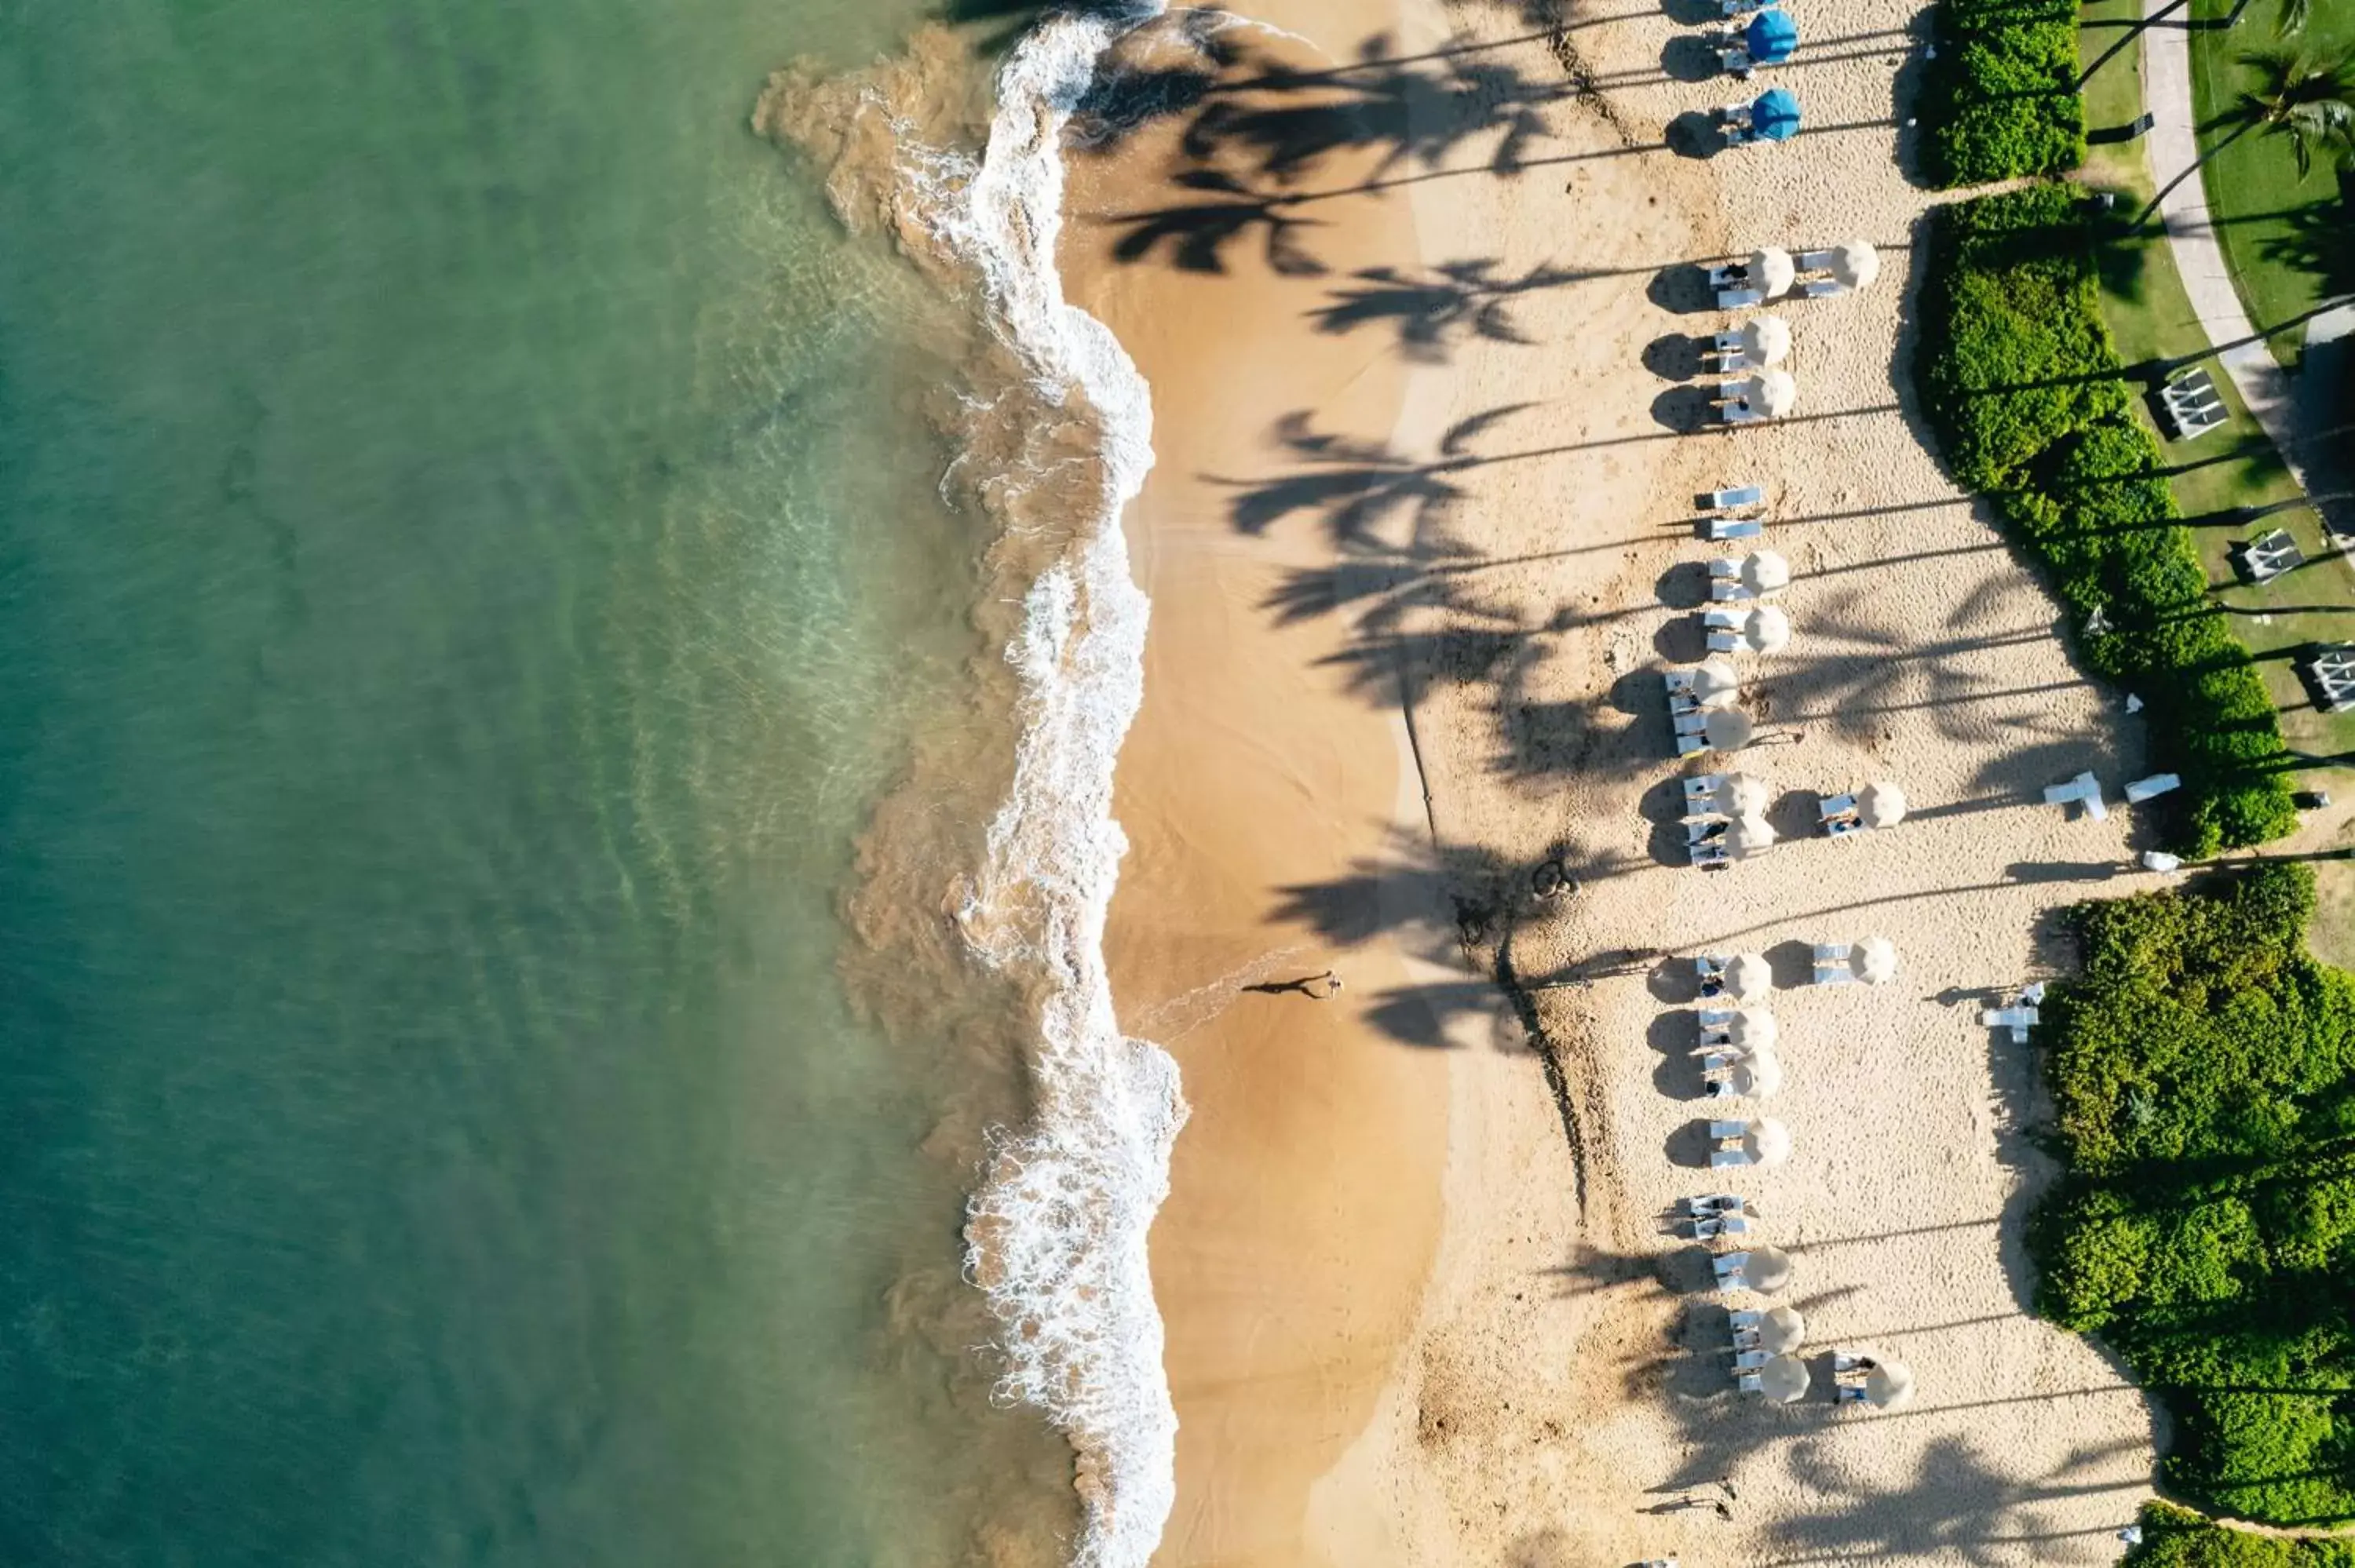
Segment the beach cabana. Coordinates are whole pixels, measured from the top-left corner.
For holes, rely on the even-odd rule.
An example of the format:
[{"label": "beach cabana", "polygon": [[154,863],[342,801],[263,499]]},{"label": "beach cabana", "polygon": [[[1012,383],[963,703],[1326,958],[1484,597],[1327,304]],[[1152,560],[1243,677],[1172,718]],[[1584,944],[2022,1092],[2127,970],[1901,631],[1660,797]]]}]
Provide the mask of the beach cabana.
[{"label": "beach cabana", "polygon": [[1791,1150],[1791,1138],[1786,1126],[1773,1118],[1761,1118],[1750,1123],[1742,1139],[1742,1147],[1752,1162],[1763,1167],[1777,1165],[1788,1158]]},{"label": "beach cabana", "polygon": [[1785,89],[1774,88],[1760,95],[1752,104],[1749,116],[1751,132],[1755,135],[1768,141],[1785,142],[1796,134],[1801,123],[1800,106],[1795,95]]},{"label": "beach cabana", "polygon": [[1810,1375],[1803,1361],[1790,1354],[1770,1357],[1758,1370],[1759,1390],[1764,1396],[1778,1404],[1795,1404],[1806,1396],[1810,1384]]},{"label": "beach cabana", "polygon": [[1881,984],[1894,977],[1897,966],[1897,956],[1892,944],[1885,938],[1872,937],[1856,945],[1850,957],[1850,969],[1857,977],[1870,984]]},{"label": "beach cabana", "polygon": [[1761,815],[1745,815],[1734,819],[1727,832],[1725,841],[1728,852],[1736,856],[1745,856],[1755,853],[1772,845],[1776,836],[1772,827]]},{"label": "beach cabana", "polygon": [[1791,574],[1787,559],[1774,550],[1758,550],[1743,557],[1740,568],[1740,577],[1744,587],[1753,595],[1762,597],[1779,591],[1789,584]]},{"label": "beach cabana", "polygon": [[1738,696],[1740,682],[1738,673],[1731,663],[1720,659],[1711,659],[1703,662],[1694,673],[1691,684],[1692,694],[1703,708],[1712,709],[1730,707]]},{"label": "beach cabana", "polygon": [[1776,652],[1788,645],[1791,632],[1788,618],[1783,611],[1771,606],[1763,606],[1753,610],[1745,620],[1741,635],[1743,644],[1753,652],[1763,654]]},{"label": "beach cabana", "polygon": [[1736,709],[1725,708],[1709,712],[1704,720],[1703,737],[1711,749],[1727,752],[1738,750],[1749,744],[1753,735],[1753,726],[1748,715]]},{"label": "beach cabana", "polygon": [[1761,1245],[1749,1250],[1742,1271],[1747,1287],[1763,1294],[1778,1293],[1790,1284],[1794,1271],[1794,1259],[1788,1252],[1772,1245]]},{"label": "beach cabana", "polygon": [[1723,980],[1725,991],[1740,1001],[1755,1000],[1767,994],[1772,990],[1772,969],[1764,956],[1756,953],[1738,953],[1725,967]]},{"label": "beach cabana", "polygon": [[1768,314],[1756,317],[1745,323],[1740,330],[1739,338],[1744,358],[1752,366],[1770,367],[1778,364],[1789,355],[1792,341],[1789,325],[1779,316]]},{"label": "beach cabana", "polygon": [[1762,1315],[1756,1328],[1760,1347],[1771,1354],[1787,1355],[1796,1351],[1805,1341],[1805,1319],[1797,1308],[1786,1305],[1774,1308]]},{"label": "beach cabana", "polygon": [[1730,1043],[1745,1050],[1762,1050],[1772,1046],[1778,1036],[1778,1026],[1772,1013],[1763,1009],[1743,1008],[1736,1011],[1728,1024],[1726,1032]]},{"label": "beach cabana", "polygon": [[1753,776],[1737,773],[1726,777],[1716,797],[1719,810],[1727,816],[1738,817],[1763,813],[1768,806],[1771,793],[1764,781]]},{"label": "beach cabana", "polygon": [[1791,58],[1798,41],[1798,30],[1793,18],[1780,8],[1770,8],[1758,13],[1742,31],[1743,48],[1753,65],[1773,65],[1784,63]]},{"label": "beach cabana", "polygon": [[1796,263],[1790,252],[1781,248],[1770,247],[1753,252],[1748,263],[1746,274],[1750,286],[1769,299],[1787,292],[1796,280]]},{"label": "beach cabana", "polygon": [[1864,1390],[1867,1402],[1881,1409],[1895,1408],[1909,1401],[1913,1390],[1913,1377],[1909,1367],[1900,1362],[1878,1361],[1865,1377]]},{"label": "beach cabana", "polygon": [[1901,789],[1893,783],[1876,780],[1857,794],[1855,804],[1859,816],[1867,827],[1882,828],[1896,825],[1906,814],[1907,801]]},{"label": "beach cabana", "polygon": [[1737,1097],[1764,1099],[1776,1094],[1782,1086],[1783,1073],[1778,1058],[1770,1051],[1763,1047],[1749,1054],[1732,1069],[1729,1083]]},{"label": "beach cabana", "polygon": [[1847,288],[1861,291],[1876,280],[1880,268],[1878,253],[1873,246],[1864,240],[1850,240],[1835,249],[1828,270],[1832,277]]}]

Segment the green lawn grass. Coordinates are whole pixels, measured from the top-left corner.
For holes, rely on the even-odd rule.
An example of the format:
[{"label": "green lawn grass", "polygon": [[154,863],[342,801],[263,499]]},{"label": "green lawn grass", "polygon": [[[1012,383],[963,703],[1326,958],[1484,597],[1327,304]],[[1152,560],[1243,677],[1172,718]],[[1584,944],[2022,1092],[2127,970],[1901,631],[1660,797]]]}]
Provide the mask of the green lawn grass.
[{"label": "green lawn grass", "polygon": [[[2307,642],[2355,641],[2355,575],[2331,546],[2317,514],[2299,503],[2252,524],[2239,520],[2239,510],[2299,502],[2303,493],[2228,380],[2215,376],[2232,417],[2224,427],[2187,442],[2161,442],[2175,494],[2192,528],[2219,602],[2232,615],[2235,632],[2254,655],[2278,708],[2286,744],[2315,756],[2355,752],[2355,713],[2328,716],[2313,708],[2289,656]],[[2163,238],[2148,236],[2113,241],[2104,269],[2104,311],[2120,355],[2129,365],[2201,353],[2209,346]],[[2355,968],[2355,865],[2324,862],[2318,868],[2319,905],[2309,937],[2317,953]],[[2091,132],[2130,123],[2143,111],[2138,49],[2131,45],[2112,54],[2085,84],[2086,123]],[[2141,142],[2095,143],[2079,177],[2095,188],[2117,191],[2122,212],[2139,211],[2155,191]],[[2232,544],[2275,526],[2289,531],[2311,564],[2259,587],[2240,581],[2229,558]],[[2115,46],[2141,10],[2139,0],[2093,0],[2081,12],[2081,55],[2087,68]],[[2300,778],[2300,788],[2355,789],[2343,771],[2324,768]],[[2271,21],[2254,20],[2239,30],[2264,37]],[[2330,3],[2315,5],[2316,26]]]},{"label": "green lawn grass", "polygon": [[[2296,367],[2302,342],[2303,318],[2325,300],[2355,289],[2355,237],[2346,225],[2334,169],[2328,156],[2318,158],[2311,173],[2301,180],[2287,140],[2254,132],[2240,138],[2207,164],[2203,171],[2209,203],[2249,317],[2261,331],[2280,327],[2268,344],[2286,366]],[[2192,41],[2194,107],[2199,124],[2206,126],[2233,103],[2251,74],[2238,61],[2243,53],[2273,46],[2280,0],[2253,0],[2237,26],[2195,30]],[[2343,0],[2318,0],[2304,28],[2287,41],[2325,58],[2355,50],[2355,6]],[[2235,0],[2191,0],[2194,22],[2221,22],[2231,15]],[[2216,147],[2228,132],[2217,129],[2200,132],[2202,149]]]}]

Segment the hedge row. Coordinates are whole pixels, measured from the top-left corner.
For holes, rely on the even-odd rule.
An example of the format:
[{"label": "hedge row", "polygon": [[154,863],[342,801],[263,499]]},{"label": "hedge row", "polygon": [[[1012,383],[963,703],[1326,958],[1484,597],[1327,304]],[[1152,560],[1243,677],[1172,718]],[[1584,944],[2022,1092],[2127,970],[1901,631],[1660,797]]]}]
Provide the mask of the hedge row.
[{"label": "hedge row", "polygon": [[2209,602],[2205,571],[2163,475],[2158,444],[2131,411],[2132,396],[2100,312],[2089,197],[2065,185],[2046,185],[1949,206],[1934,216],[1917,378],[1950,467],[1961,484],[1991,496],[2009,530],[2033,551],[2078,623],[2105,627],[2080,635],[2079,652],[2089,669],[2143,698],[2158,765],[2183,777],[2168,835],[2170,845],[2196,857],[2277,837],[2296,826],[2275,704],[2254,663]]},{"label": "hedge row", "polygon": [[1937,49],[1925,75],[1922,114],[1930,128],[1925,151],[1931,182],[1946,188],[2072,170],[2083,163],[2085,146],[2075,0],[1943,0],[1937,10]]},{"label": "hedge row", "polygon": [[2355,1568],[2355,1545],[2340,1541],[2283,1538],[2216,1526],[2190,1510],[2155,1501],[2145,1504],[2140,1515],[2144,1539],[2123,1559],[2124,1568]]},{"label": "hedge row", "polygon": [[2082,978],[2053,989],[2040,1032],[2068,1177],[2040,1211],[2030,1242],[2043,1270],[2038,1307],[2064,1327],[2103,1333],[2177,1415],[2178,1442],[2165,1462],[2171,1485],[2217,1512],[2295,1524],[2355,1513],[2355,977],[2315,961],[2303,944],[2315,886],[2306,865],[2270,862],[2211,892],[2158,894],[2078,906],[2070,915],[2085,958]]}]

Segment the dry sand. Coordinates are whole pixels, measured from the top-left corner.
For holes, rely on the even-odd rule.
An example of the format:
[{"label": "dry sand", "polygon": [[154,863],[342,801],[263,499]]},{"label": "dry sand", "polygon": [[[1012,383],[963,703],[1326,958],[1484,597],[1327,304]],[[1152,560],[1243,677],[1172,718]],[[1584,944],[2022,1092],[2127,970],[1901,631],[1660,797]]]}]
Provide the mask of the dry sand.
[{"label": "dry sand", "polygon": [[[1803,11],[1804,54],[1773,79],[1801,94],[1810,130],[1791,144],[1691,158],[1657,145],[1678,116],[1759,90],[1680,77],[1697,29],[1637,0],[1590,0],[1550,26],[1542,5],[1412,5],[1379,24],[1399,65],[1210,99],[1165,123],[1203,128],[1193,147],[1148,132],[1074,189],[1073,294],[1112,320],[1155,386],[1159,468],[1129,521],[1155,609],[1145,712],[1122,759],[1119,813],[1135,844],[1113,916],[1123,1022],[1178,1052],[1194,1107],[1153,1245],[1180,1422],[1179,1501],[1159,1562],[1342,1564],[1788,1563],[1863,1555],[1999,1563],[2107,1559],[2152,1473],[2151,1409],[2090,1346],[2028,1317],[2020,1217],[2050,1170],[2024,1136],[2037,1112],[2030,1054],[1977,1026],[1987,997],[2052,969],[2051,910],[2153,881],[2129,868],[2132,821],[2064,821],[2036,791],[2086,767],[2115,785],[2137,771],[2138,728],[2067,662],[2054,606],[1937,470],[1897,375],[1923,195],[1904,180],[1893,113],[1923,18],[1907,0],[1828,0]],[[1657,672],[1699,656],[1693,492],[1754,478],[1771,490],[1770,544],[1792,559],[1790,650],[1744,665],[1765,741],[1736,764],[1771,782],[1785,843],[1721,874],[1679,865],[1678,789]],[[1814,1363],[1836,1343],[1906,1359],[1921,1391],[1902,1412],[1768,1407],[1733,1394],[1706,1263],[1664,1220],[1678,1196],[1728,1186],[1757,1200],[1764,1239],[1794,1250]],[[1855,235],[1881,246],[1885,275],[1869,293],[1788,304],[1800,416],[1774,429],[1692,434],[1691,342],[1728,318],[1689,309],[1694,263],[1766,242],[1820,247]],[[1730,1181],[1693,1168],[1703,1118],[1683,957],[1763,949],[1776,967],[1791,1161]],[[1887,778],[1914,801],[1905,824],[1838,843],[1806,834],[1817,798]],[[1804,986],[1806,943],[1892,938],[1901,974],[1881,988]],[[1262,15],[1348,58],[1372,25],[1360,9],[1284,1]],[[1238,989],[1332,967],[1350,989],[1324,1002]],[[1254,191],[1376,191],[1265,208],[1202,178],[1210,168]],[[1355,97],[1372,144],[1331,153],[1336,95]],[[1540,905],[1529,874],[1557,853],[1582,886]]]}]

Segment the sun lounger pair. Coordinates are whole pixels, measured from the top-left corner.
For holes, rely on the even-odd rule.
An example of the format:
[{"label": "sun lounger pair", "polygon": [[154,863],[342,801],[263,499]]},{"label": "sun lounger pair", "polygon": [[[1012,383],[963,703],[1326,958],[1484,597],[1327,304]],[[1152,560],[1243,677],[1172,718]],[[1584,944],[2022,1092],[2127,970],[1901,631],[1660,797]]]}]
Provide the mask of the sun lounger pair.
[{"label": "sun lounger pair", "polygon": [[1711,601],[1717,603],[1740,602],[1755,597],[1741,578],[1739,563],[1732,557],[1719,557],[1710,562],[1710,582]]},{"label": "sun lounger pair", "polygon": [[1850,966],[1851,948],[1843,944],[1816,944],[1813,950],[1814,981],[1818,985],[1854,982],[1857,979]]},{"label": "sun lounger pair", "polygon": [[2230,414],[2208,370],[2200,367],[2161,387],[2159,394],[2161,421],[2172,440],[2190,440],[2224,424]]},{"label": "sun lounger pair", "polygon": [[1711,608],[1703,612],[1702,619],[1707,648],[1713,652],[1733,652],[1745,648],[1740,634],[1746,618],[1741,613],[1720,608]]},{"label": "sun lounger pair", "polygon": [[1982,1022],[1987,1028],[2007,1030],[2014,1044],[2027,1044],[2029,1028],[2040,1021],[2039,1010],[2033,1006],[2019,1006],[2007,1009],[1983,1010]]},{"label": "sun lounger pair", "polygon": [[2326,713],[2339,713],[2355,706],[2355,645],[2339,644],[2323,648],[2299,664],[2299,668],[2314,690],[2316,706]]},{"label": "sun lounger pair", "polygon": [[2241,546],[2237,555],[2243,573],[2254,582],[2265,582],[2304,563],[2304,556],[2290,535],[2282,530],[2275,530]]},{"label": "sun lounger pair", "polygon": [[2044,793],[2045,803],[2065,806],[2073,803],[2082,804],[2087,816],[2096,821],[2105,821],[2107,814],[2097,779],[2091,771],[2086,771],[2062,784],[2047,788]]}]

